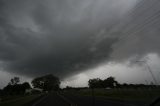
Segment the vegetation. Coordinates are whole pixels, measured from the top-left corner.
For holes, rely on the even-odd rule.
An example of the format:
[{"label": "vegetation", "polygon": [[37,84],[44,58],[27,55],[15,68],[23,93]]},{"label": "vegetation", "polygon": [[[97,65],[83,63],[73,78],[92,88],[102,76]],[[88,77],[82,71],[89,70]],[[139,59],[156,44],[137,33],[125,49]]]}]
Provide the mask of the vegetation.
[{"label": "vegetation", "polygon": [[[33,91],[37,89],[32,89],[29,83],[28,82],[20,83],[20,79],[19,77],[15,77],[11,79],[7,86],[6,86],[1,90],[0,91],[0,106],[23,106],[25,103],[25,105],[30,102],[37,98],[42,94],[45,94],[41,92],[36,93],[29,93],[27,92],[26,94],[26,91],[30,91],[30,90],[35,92],[36,91]],[[58,90],[59,88],[60,83],[59,78],[56,77],[50,74],[51,75],[48,75],[40,77],[33,79],[32,83],[35,88],[40,88],[45,91],[47,91]],[[38,93],[42,93],[40,94]]]},{"label": "vegetation", "polygon": [[88,82],[89,87],[92,88],[105,88],[110,87],[108,88],[113,88],[118,85],[118,83],[115,79],[114,77],[110,77],[104,80],[102,80],[99,78],[90,79]]},{"label": "vegetation", "polygon": [[[131,101],[145,101],[152,100],[159,96],[160,94],[160,89],[152,88],[154,89],[139,88],[140,89],[129,88],[131,89],[121,88],[108,89],[104,89],[100,88],[102,89],[94,89],[94,95],[96,96],[109,98],[114,99],[124,100]],[[81,95],[90,96],[92,95],[92,91],[89,89],[84,89],[76,91],[76,93]]]},{"label": "vegetation", "polygon": [[24,94],[26,89],[30,89],[31,87],[29,83],[27,82],[25,82],[21,84],[20,81],[19,77],[15,77],[11,79],[7,86],[4,87],[2,91],[1,89],[0,95],[2,96],[5,95],[3,96],[10,95],[23,95]]},{"label": "vegetation", "polygon": [[47,91],[58,90],[60,87],[60,82],[59,78],[52,75],[52,74],[48,74],[50,75],[46,75],[41,77],[36,78],[31,82],[34,88],[39,88],[45,90],[43,91]]},{"label": "vegetation", "polygon": [[128,83],[121,84],[117,81],[116,81],[114,77],[111,76],[109,77],[108,78],[103,80],[99,78],[90,79],[88,82],[89,88],[109,88],[107,89],[114,88],[126,88],[127,89],[132,88],[136,89],[141,88],[156,88],[159,86],[157,85],[152,85],[154,84],[149,85],[141,84],[126,84]]},{"label": "vegetation", "polygon": [[[63,91],[75,94],[87,96],[93,96],[93,92],[94,94],[94,96],[104,97],[106,98],[122,100],[133,101],[148,101],[152,100],[160,95],[160,86],[151,84],[152,85],[138,84],[125,84],[127,83],[121,84],[117,81],[116,81],[114,77],[111,76],[103,80],[99,78],[90,79],[88,82],[89,87],[80,87],[76,88],[67,86]],[[25,93],[26,89],[31,89],[31,87],[29,83],[28,82],[20,83],[20,79],[17,77],[15,77],[11,79],[7,86],[0,90],[0,99],[2,99],[0,105],[1,106],[20,106],[32,100],[38,96],[33,94],[29,95],[26,95]],[[38,88],[43,90],[44,91],[51,91],[55,90],[55,91],[60,89],[60,82],[59,78],[50,74],[44,76],[38,77],[32,80],[32,84],[34,88]]]},{"label": "vegetation", "polygon": [[20,82],[20,78],[19,77],[15,77],[11,79],[7,86],[4,87],[3,90],[0,90],[0,106],[22,106],[24,104],[29,102],[39,96],[40,95],[25,95],[25,91],[26,89],[30,89],[31,87],[29,83],[27,82],[25,82],[21,84]]},{"label": "vegetation", "polygon": [[[4,99],[6,97],[15,97],[15,95],[22,96],[26,94],[26,91],[35,90],[37,89],[32,89],[29,83],[27,82],[22,83],[21,84],[20,79],[19,77],[15,77],[13,78],[12,78],[8,84],[9,85],[7,85],[1,90],[0,88],[0,99]],[[39,88],[43,90],[43,91],[47,91],[58,90],[60,85],[60,83],[59,78],[54,76],[50,74],[45,76],[44,76],[33,79],[32,83],[34,88]]]},{"label": "vegetation", "polygon": [[93,96],[93,92],[95,97],[101,97],[111,99],[121,100],[125,101],[138,102],[144,102],[142,103],[150,102],[154,99],[158,97],[160,94],[160,86],[158,85],[154,85],[136,84],[125,84],[127,83],[121,84],[117,82],[114,77],[108,77],[108,78],[103,80],[99,78],[90,79],[88,82],[89,88],[85,87],[81,88],[68,87],[68,86],[63,90],[66,92],[71,93],[79,95],[88,96]]},{"label": "vegetation", "polygon": [[9,85],[15,85],[19,83],[20,82],[20,78],[19,77],[15,77],[11,79],[9,83]]},{"label": "vegetation", "polygon": [[39,97],[41,96],[39,95],[29,95],[25,96],[10,96],[10,99],[9,99],[5,101],[0,103],[0,106],[23,106],[33,101],[33,100],[38,98]]}]

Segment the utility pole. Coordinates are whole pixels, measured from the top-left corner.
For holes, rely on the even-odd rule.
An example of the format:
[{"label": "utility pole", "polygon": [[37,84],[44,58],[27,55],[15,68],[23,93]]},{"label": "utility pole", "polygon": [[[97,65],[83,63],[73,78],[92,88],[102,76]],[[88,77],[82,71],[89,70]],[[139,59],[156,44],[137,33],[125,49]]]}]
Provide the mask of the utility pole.
[{"label": "utility pole", "polygon": [[137,61],[135,62],[140,62],[146,65],[149,72],[150,73],[155,84],[158,85],[157,81],[149,65],[149,64],[144,61]]},{"label": "utility pole", "polygon": [[95,96],[94,91],[94,87],[90,88],[92,89],[92,106],[95,106]]}]

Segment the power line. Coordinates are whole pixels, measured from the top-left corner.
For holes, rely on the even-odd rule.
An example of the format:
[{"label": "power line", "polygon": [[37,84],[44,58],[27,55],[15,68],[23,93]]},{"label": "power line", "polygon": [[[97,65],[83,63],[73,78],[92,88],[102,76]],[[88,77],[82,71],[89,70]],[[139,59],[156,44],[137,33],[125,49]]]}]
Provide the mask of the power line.
[{"label": "power line", "polygon": [[[160,9],[159,8],[157,9],[156,7],[157,11],[154,11],[154,14],[150,15],[152,16],[149,16],[146,18],[145,19],[143,22],[142,24],[142,22],[129,29],[129,31],[124,33],[123,32],[124,36],[119,38],[122,39],[127,35],[128,35],[127,38],[129,35],[130,34],[134,32],[135,33],[134,31],[136,30],[136,32],[138,32],[143,29],[145,28],[142,28],[148,24],[152,23],[154,19],[155,22],[155,19],[159,19],[160,13]],[[145,13],[147,11],[148,12],[150,12],[146,10],[141,12]],[[158,2],[157,4],[156,2],[157,6],[158,7],[160,7]],[[132,23],[135,23],[133,22],[137,20],[133,20]],[[126,23],[125,26],[127,27]],[[153,9],[150,10],[153,11]]]},{"label": "power line", "polygon": [[[146,12],[150,12],[147,10],[150,9],[148,10],[153,11],[149,13],[153,13],[152,14],[147,16],[145,19],[146,20],[142,20],[141,16],[140,19],[141,19],[140,22],[141,23],[136,24],[133,26],[130,25],[132,27],[133,28],[129,28],[129,30],[124,33],[122,30],[125,30],[126,26],[127,27],[126,23],[125,22],[121,24],[123,25],[119,26],[119,31],[121,32],[120,34],[121,38],[120,36],[119,41],[118,45],[119,45],[125,41],[130,40],[131,38],[133,39],[137,37],[136,34],[136,33],[140,33],[140,32],[144,31],[145,28],[148,28],[153,25],[159,25],[160,23],[159,24],[160,15],[160,11],[159,6],[160,8],[160,2],[156,3],[158,2],[154,2],[154,8],[152,7],[149,8],[144,11],[142,11],[145,15],[145,11]],[[136,20],[131,21],[134,22],[136,22]],[[127,22],[128,26],[130,24],[128,24]],[[135,15],[137,15],[136,13]],[[142,23],[141,21],[142,21],[143,21]],[[125,24],[125,28],[124,26]],[[123,33],[123,37],[122,35]]]}]

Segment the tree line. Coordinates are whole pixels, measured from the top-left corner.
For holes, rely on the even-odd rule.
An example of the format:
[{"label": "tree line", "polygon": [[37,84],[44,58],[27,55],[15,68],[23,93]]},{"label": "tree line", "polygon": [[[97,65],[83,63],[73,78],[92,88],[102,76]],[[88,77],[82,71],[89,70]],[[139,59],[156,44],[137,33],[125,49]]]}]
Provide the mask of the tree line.
[{"label": "tree line", "polygon": [[139,88],[153,88],[160,87],[158,85],[154,85],[151,81],[151,84],[148,85],[144,84],[129,84],[125,83],[121,84],[117,81],[116,81],[114,77],[111,76],[103,80],[99,78],[90,79],[88,82],[89,88],[136,88],[134,89]]},{"label": "tree line", "polygon": [[[49,74],[47,75],[35,78],[31,81],[32,87],[33,85],[33,88],[37,88],[42,90],[43,91],[47,91],[49,92],[55,90],[59,90],[60,88],[60,81],[58,77],[51,75],[53,74]],[[16,77],[12,78],[8,84],[1,90],[0,91],[0,96],[3,95],[22,95],[26,93],[24,92],[28,89],[32,89],[31,85],[29,84],[31,83],[27,82],[22,83],[21,84],[20,79],[19,77]]]},{"label": "tree line", "polygon": [[11,79],[7,86],[5,86],[1,92],[3,91],[3,94],[6,95],[15,95],[24,94],[24,93],[26,89],[30,89],[31,87],[29,83],[28,82],[20,83],[20,78],[19,77],[15,77]]},{"label": "tree line", "polygon": [[110,76],[112,77],[108,77],[108,78],[103,80],[99,78],[90,79],[88,82],[89,87],[92,88],[105,88],[110,87],[108,88],[113,88],[118,85],[118,81],[116,81],[114,77]]},{"label": "tree line", "polygon": [[[60,90],[60,82],[59,78],[51,74],[50,74],[43,76],[34,78],[31,82],[32,86],[31,88],[31,86],[28,82],[20,83],[20,79],[19,77],[15,77],[11,79],[7,86],[6,86],[1,90],[0,91],[0,95],[10,95],[25,94],[26,89],[38,88],[42,90],[42,91],[46,91],[48,92],[52,91],[56,91]],[[89,88],[108,88],[106,89],[119,88],[151,88],[160,87],[160,86],[152,84],[148,85],[142,84],[125,84],[127,83],[121,84],[117,81],[116,81],[114,77],[111,76],[103,80],[99,78],[97,78],[89,79],[88,83]],[[88,87],[78,87],[76,88],[67,86],[65,89],[76,89],[78,90],[83,89],[87,89]]]}]

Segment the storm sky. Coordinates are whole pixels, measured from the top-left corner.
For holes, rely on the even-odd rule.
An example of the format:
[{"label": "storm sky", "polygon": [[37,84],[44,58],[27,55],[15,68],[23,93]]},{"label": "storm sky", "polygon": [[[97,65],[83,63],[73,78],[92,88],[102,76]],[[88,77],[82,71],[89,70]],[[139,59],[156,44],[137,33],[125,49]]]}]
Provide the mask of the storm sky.
[{"label": "storm sky", "polygon": [[[138,60],[143,60],[149,63],[158,76],[160,67],[158,67],[160,62],[160,45],[159,47],[160,37],[159,35],[160,31],[160,12],[160,2],[157,0],[83,0],[0,0],[0,81],[0,88],[11,76],[17,75],[23,78],[23,80],[31,80],[31,78],[42,75],[51,73],[61,78],[63,86],[68,84],[72,86],[86,86],[87,79],[97,77],[104,78],[110,75],[115,76],[119,81],[132,83],[148,81],[148,82],[153,81],[151,77],[141,70],[147,70],[144,65],[134,62]],[[136,77],[140,78],[138,81]],[[159,80],[157,75],[156,78]]]}]

